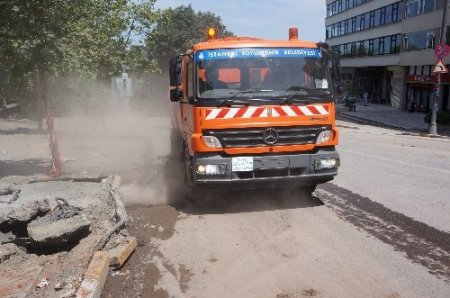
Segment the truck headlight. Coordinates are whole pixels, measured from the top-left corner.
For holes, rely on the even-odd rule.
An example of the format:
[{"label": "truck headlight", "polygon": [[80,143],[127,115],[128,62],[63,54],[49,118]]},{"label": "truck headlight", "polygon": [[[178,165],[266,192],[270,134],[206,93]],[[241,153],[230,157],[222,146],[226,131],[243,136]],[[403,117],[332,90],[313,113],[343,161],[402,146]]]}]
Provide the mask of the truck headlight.
[{"label": "truck headlight", "polygon": [[338,168],[340,164],[340,162],[339,157],[335,158],[319,158],[314,160],[314,169],[317,170],[321,170]]},{"label": "truck headlight", "polygon": [[319,135],[316,142],[318,144],[327,142],[331,139],[332,131],[330,130],[324,130],[326,131],[322,131]]},{"label": "truck headlight", "polygon": [[197,164],[196,167],[196,171],[198,174],[205,175],[222,175],[226,174],[227,166],[226,164]]},{"label": "truck headlight", "polygon": [[221,141],[220,143],[219,139],[213,136],[202,136],[202,139],[205,145],[210,148],[222,148]]}]

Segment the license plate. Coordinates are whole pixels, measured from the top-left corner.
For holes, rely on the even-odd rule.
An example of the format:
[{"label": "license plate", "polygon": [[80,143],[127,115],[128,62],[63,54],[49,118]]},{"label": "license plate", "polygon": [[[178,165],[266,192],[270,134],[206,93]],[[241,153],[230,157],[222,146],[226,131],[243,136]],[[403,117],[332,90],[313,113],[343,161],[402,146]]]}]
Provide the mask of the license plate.
[{"label": "license plate", "polygon": [[253,171],[253,157],[233,157],[232,160],[232,171],[235,172],[242,172]]}]

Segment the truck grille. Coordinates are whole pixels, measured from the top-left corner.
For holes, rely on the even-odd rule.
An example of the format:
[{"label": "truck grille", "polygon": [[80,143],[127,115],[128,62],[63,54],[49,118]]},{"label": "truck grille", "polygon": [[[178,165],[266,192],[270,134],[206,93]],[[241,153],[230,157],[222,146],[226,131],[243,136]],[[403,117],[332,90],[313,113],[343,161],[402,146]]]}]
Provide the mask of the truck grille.
[{"label": "truck grille", "polygon": [[273,146],[301,144],[313,144],[315,143],[320,132],[327,130],[331,130],[331,126],[297,126],[293,127],[250,128],[240,129],[210,130],[204,130],[202,135],[209,136],[214,136],[219,139],[223,147],[227,148],[240,147]]}]

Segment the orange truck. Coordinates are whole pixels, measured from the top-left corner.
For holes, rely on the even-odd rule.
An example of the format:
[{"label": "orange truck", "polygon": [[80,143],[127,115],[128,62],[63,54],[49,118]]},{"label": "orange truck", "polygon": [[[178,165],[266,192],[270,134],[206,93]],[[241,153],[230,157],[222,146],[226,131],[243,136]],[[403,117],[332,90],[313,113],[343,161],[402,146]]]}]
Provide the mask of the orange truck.
[{"label": "orange truck", "polygon": [[218,38],[215,30],[210,28],[207,41],[199,43],[171,60],[169,68],[170,80],[170,96],[172,112],[171,147],[172,153],[180,163],[185,183],[189,188],[214,190],[271,187],[297,187],[312,193],[318,184],[333,180],[341,161],[335,147],[338,143],[338,132],[335,122],[335,106],[334,99],[340,92],[340,68],[338,58],[326,44],[299,40],[297,28],[290,28],[288,40],[281,41],[242,37]]}]

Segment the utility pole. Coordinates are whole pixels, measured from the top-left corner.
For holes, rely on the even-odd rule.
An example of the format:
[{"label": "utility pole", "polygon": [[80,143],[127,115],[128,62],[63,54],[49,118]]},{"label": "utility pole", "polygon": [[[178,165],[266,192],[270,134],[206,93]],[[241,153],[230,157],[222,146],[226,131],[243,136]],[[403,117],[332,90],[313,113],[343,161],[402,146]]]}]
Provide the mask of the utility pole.
[{"label": "utility pole", "polygon": [[[437,135],[437,125],[436,121],[438,108],[438,101],[440,93],[441,85],[442,73],[437,73],[437,79],[436,90],[435,95],[433,100],[432,113],[430,122],[428,130],[429,135]],[[446,17],[448,4],[448,0],[444,0],[443,14],[439,41],[439,45],[443,43]]]}]

